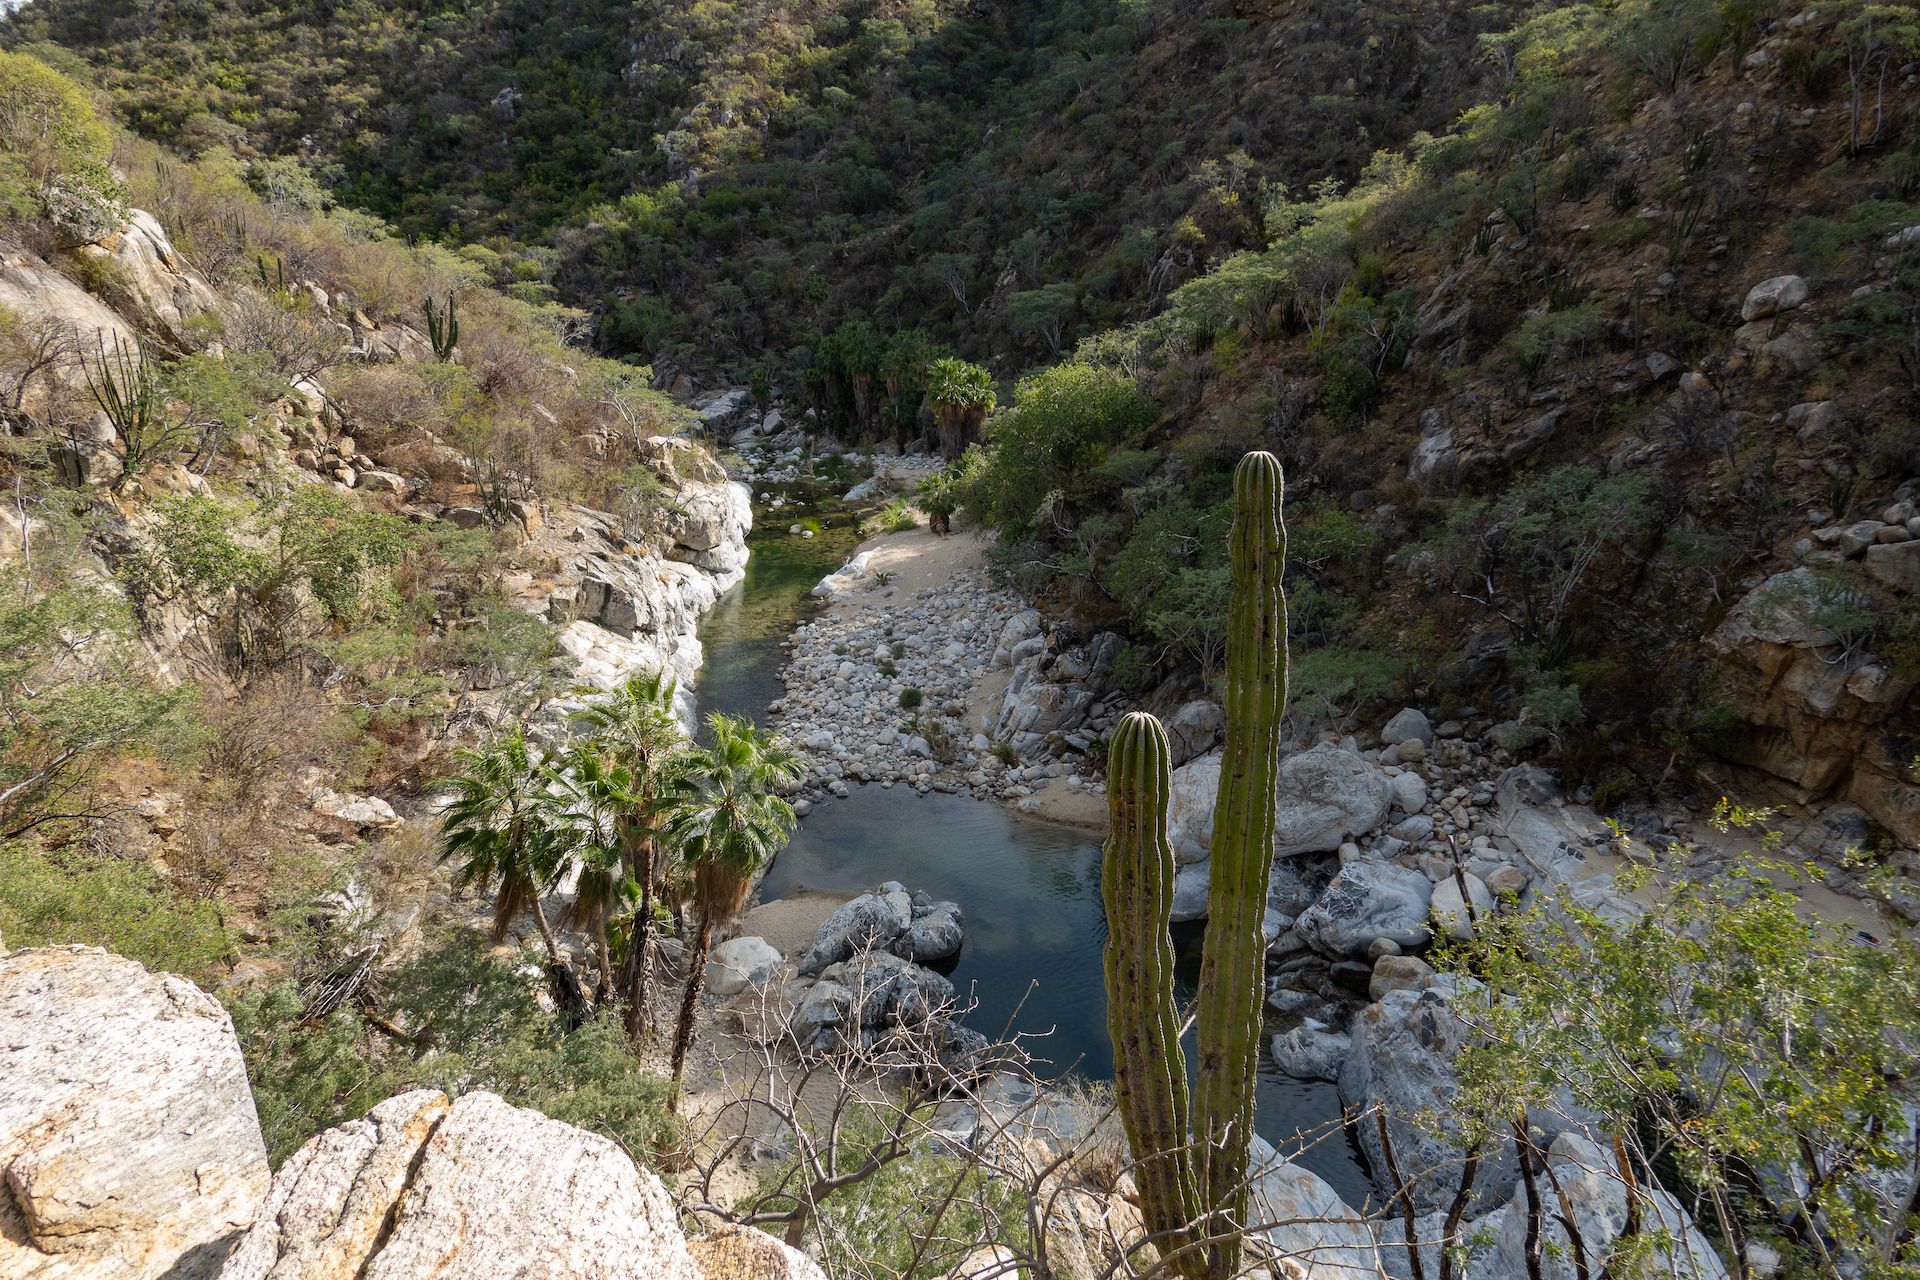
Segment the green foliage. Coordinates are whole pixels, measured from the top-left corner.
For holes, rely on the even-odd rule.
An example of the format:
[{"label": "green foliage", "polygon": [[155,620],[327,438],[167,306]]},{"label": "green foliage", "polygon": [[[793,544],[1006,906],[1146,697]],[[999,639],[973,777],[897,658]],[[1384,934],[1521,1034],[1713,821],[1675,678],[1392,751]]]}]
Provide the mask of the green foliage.
[{"label": "green foliage", "polygon": [[1789,249],[1797,269],[1816,278],[1830,275],[1849,258],[1872,253],[1889,233],[1920,222],[1920,207],[1903,201],[1870,200],[1854,205],[1836,220],[1810,216],[1793,219],[1786,228]]},{"label": "green foliage", "polygon": [[90,786],[96,770],[118,753],[138,750],[164,736],[185,700],[185,691],[156,688],[133,641],[133,622],[123,601],[75,576],[50,582],[43,574],[60,574],[62,562],[58,546],[43,546],[33,580],[22,574],[22,584],[38,594],[0,593],[0,840],[13,837],[49,822],[90,813]]},{"label": "green foliage", "polygon": [[1589,354],[1604,331],[1604,321],[1595,304],[1587,303],[1565,309],[1528,317],[1506,338],[1496,360],[1529,384],[1549,368],[1565,360],[1576,359]]},{"label": "green foliage", "polygon": [[[387,571],[397,564],[408,546],[406,526],[397,518],[363,510],[348,497],[322,485],[307,485],[258,505],[228,505],[209,495],[184,495],[157,502],[148,544],[121,568],[135,599],[144,603],[179,602],[218,626],[230,660],[242,669],[269,664],[295,652],[324,626],[361,622],[389,611],[398,603]],[[317,607],[317,617],[308,618],[309,604]]]},{"label": "green foliage", "polygon": [[1606,477],[1593,467],[1564,466],[1514,485],[1499,500],[1462,503],[1450,514],[1444,534],[1433,544],[1443,575],[1461,582],[1463,590],[1479,591],[1490,578],[1512,603],[1505,611],[1528,637],[1550,648],[1561,641],[1592,571],[1610,555],[1631,549],[1656,519],[1650,500],[1655,478],[1638,472]]},{"label": "green foliage", "polygon": [[359,1023],[356,1013],[343,1009],[314,1026],[300,1023],[301,995],[289,984],[229,1001],[272,1161],[277,1167],[312,1134],[362,1114],[379,1101],[410,1088],[437,1088],[454,1095],[481,1089],[608,1137],[642,1160],[659,1159],[675,1134],[667,1083],[633,1060],[616,1021],[599,1017],[574,1028],[541,1008],[524,970],[490,953],[471,934],[453,934],[382,980],[383,1016],[412,1034],[411,1046],[392,1046]]},{"label": "green foliage", "polygon": [[1407,668],[1406,660],[1389,652],[1345,646],[1308,649],[1293,662],[1289,704],[1297,714],[1316,719],[1335,720],[1390,693]]},{"label": "green foliage", "polygon": [[922,705],[924,697],[922,690],[916,687],[909,687],[901,691],[898,700],[899,704],[902,709],[913,711]]},{"label": "green foliage", "polygon": [[[1656,1159],[1708,1199],[1724,1222],[1747,1221],[1743,1235],[1766,1237],[1790,1255],[1786,1267],[1892,1276],[1911,1267],[1911,1245],[1897,1243],[1909,1224],[1890,1220],[1874,1183],[1898,1166],[1907,1178],[1912,1160],[1892,1137],[1912,1131],[1898,1082],[1911,1076],[1920,1024],[1920,960],[1903,938],[1865,945],[1850,929],[1807,920],[1787,882],[1817,873],[1757,855],[1721,863],[1707,879],[1692,878],[1682,849],[1669,864],[1626,872],[1619,887],[1648,905],[1624,921],[1597,913],[1561,894],[1528,910],[1481,918],[1474,941],[1448,962],[1485,980],[1466,987],[1454,1006],[1479,1035],[1467,1040],[1454,1066],[1463,1083],[1457,1113],[1498,1124],[1530,1107],[1591,1109],[1622,1139],[1643,1171]],[[1754,1171],[1762,1171],[1772,1212],[1762,1215],[1744,1193]],[[1801,1231],[1797,1242],[1776,1234],[1803,1214],[1818,1218],[1819,1243]],[[1723,810],[1717,820],[1729,831],[1762,817]]]},{"label": "green foliage", "polygon": [[860,533],[867,537],[911,531],[918,526],[909,501],[903,498],[892,500],[878,512],[862,522]]},{"label": "green foliage", "polygon": [[110,225],[119,213],[122,188],[111,172],[112,138],[82,87],[40,61],[24,54],[0,50],[0,211],[16,218],[41,207],[58,217],[76,218],[82,225]]},{"label": "green foliage", "polygon": [[152,968],[209,984],[220,978],[232,948],[217,906],[210,901],[182,899],[169,890],[165,881],[140,859],[98,858],[76,851],[54,854],[40,852],[23,842],[0,842],[0,936],[12,948],[74,944],[102,947]]},{"label": "green foliage", "polygon": [[952,357],[941,357],[927,367],[926,397],[932,404],[990,411],[995,407],[996,399],[993,380],[990,373],[980,366]]},{"label": "green foliage", "polygon": [[1090,496],[1083,481],[1114,447],[1134,444],[1157,417],[1157,406],[1129,378],[1079,362],[1058,365],[1019,382],[1014,405],[989,422],[986,462],[970,481],[966,505],[1014,536],[1034,528],[1042,518],[1044,506],[1057,501],[1074,502]]}]

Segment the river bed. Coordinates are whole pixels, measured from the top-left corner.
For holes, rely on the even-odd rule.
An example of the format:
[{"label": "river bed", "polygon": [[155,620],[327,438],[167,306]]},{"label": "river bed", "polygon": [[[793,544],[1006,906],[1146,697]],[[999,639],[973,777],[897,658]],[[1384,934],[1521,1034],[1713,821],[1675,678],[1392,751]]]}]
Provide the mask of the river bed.
[{"label": "river bed", "polygon": [[[813,810],[769,871],[759,895],[770,902],[805,891],[857,894],[889,879],[961,904],[966,924],[966,945],[945,971],[971,1009],[966,1023],[991,1037],[1024,1032],[1042,1070],[1103,1081],[1112,1077],[1101,952],[1107,931],[1099,896],[1099,837],[1091,832],[1022,815],[992,800],[868,784]],[[858,541],[853,515],[792,504],[757,514],[746,579],[719,602],[702,624],[701,639],[706,657],[697,694],[701,709],[766,719],[768,704],[781,695],[782,639],[819,608],[808,593],[820,577],[841,566]],[[1264,1064],[1258,1083],[1258,1132],[1287,1152],[1297,1131],[1318,1129],[1341,1115],[1333,1085],[1295,1081]],[[1363,1204],[1372,1190],[1351,1142],[1338,1135],[1302,1153],[1300,1162],[1327,1180],[1351,1204]],[[1176,930],[1181,959],[1179,999],[1189,1000],[1198,969],[1199,931]],[[811,517],[820,529],[811,539],[787,533],[793,522]]]}]

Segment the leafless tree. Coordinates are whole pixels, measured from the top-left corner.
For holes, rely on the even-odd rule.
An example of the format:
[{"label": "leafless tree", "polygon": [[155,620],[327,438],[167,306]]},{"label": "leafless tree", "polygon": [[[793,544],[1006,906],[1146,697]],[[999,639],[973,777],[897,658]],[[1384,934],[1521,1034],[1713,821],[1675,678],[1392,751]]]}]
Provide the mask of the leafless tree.
[{"label": "leafless tree", "polygon": [[[1010,1031],[994,1041],[953,1029],[968,1008],[942,1007],[885,1027],[821,1033],[798,1013],[800,993],[792,984],[742,994],[722,1011],[738,1028],[716,1082],[698,1097],[719,1099],[710,1109],[696,1108],[686,1136],[685,1208],[696,1218],[756,1226],[810,1248],[831,1276],[873,1280],[911,1276],[1014,1277],[1155,1280],[1175,1275],[1176,1247],[1148,1233],[1136,1209],[1132,1159],[1110,1098],[1097,1087],[1064,1085],[1039,1078],[1032,1037]],[[1340,1246],[1309,1243],[1323,1234],[1288,1230],[1331,1223],[1333,1219],[1284,1217],[1259,1190],[1261,1169],[1253,1172],[1255,1220],[1238,1229],[1260,1274],[1282,1277],[1305,1255]],[[1338,1119],[1290,1140],[1285,1158],[1343,1133]],[[1206,1248],[1211,1219],[1189,1223],[1187,1250]],[[886,993],[854,987],[850,1008],[859,1010]],[[754,1186],[744,1194],[727,1195],[744,1169]],[[1289,1251],[1270,1236],[1310,1242]]]}]

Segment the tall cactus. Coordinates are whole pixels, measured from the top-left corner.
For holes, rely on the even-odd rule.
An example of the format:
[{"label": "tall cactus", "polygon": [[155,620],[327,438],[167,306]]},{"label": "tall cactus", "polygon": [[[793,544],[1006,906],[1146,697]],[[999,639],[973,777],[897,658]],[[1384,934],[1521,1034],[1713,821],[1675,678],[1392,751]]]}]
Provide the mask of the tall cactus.
[{"label": "tall cactus", "polygon": [[1235,473],[1235,515],[1229,542],[1234,591],[1229,608],[1224,704],[1227,726],[1210,849],[1209,917],[1198,992],[1199,1057],[1195,1117],[1206,1144],[1198,1176],[1205,1202],[1216,1216],[1213,1233],[1227,1238],[1211,1247],[1212,1273],[1227,1277],[1239,1273],[1240,1242],[1218,1218],[1245,1223],[1247,1199],[1246,1163],[1254,1118],[1254,1089],[1264,981],[1263,922],[1272,862],[1281,721],[1287,699],[1287,615],[1283,581],[1286,541],[1283,517],[1284,479],[1278,459],[1263,451],[1244,456]]},{"label": "tall cactus", "polygon": [[1102,892],[1109,929],[1104,955],[1109,1029],[1115,1060],[1116,1090],[1125,1131],[1136,1157],[1135,1178],[1148,1231],[1162,1241],[1179,1275],[1198,1279],[1206,1260],[1201,1250],[1174,1251],[1190,1240],[1201,1211],[1189,1144],[1188,1089],[1173,990],[1175,958],[1169,933],[1174,883],[1174,860],[1165,830],[1171,761],[1167,737],[1157,718],[1132,712],[1116,728],[1107,747],[1110,826],[1102,863]]},{"label": "tall cactus", "polygon": [[[1180,1273],[1230,1278],[1239,1272],[1242,1249],[1236,1229],[1247,1222],[1246,1162],[1252,1133],[1265,948],[1262,927],[1271,868],[1280,727],[1287,691],[1284,477],[1273,455],[1257,451],[1244,457],[1235,472],[1235,517],[1229,544],[1233,579],[1224,701],[1228,725],[1214,816],[1208,922],[1203,952],[1197,1014],[1198,1080],[1192,1111],[1199,1158],[1187,1159],[1188,1141],[1171,1119],[1186,1110],[1184,1070],[1177,1068],[1142,1070],[1137,1045],[1172,1005],[1171,969],[1158,966],[1171,892],[1171,857],[1163,862],[1165,772],[1149,779],[1155,752],[1140,741],[1159,742],[1158,770],[1165,771],[1164,735],[1151,717],[1128,717],[1110,747],[1110,832],[1104,871],[1110,934],[1107,973],[1118,1092],[1136,1159],[1144,1169],[1174,1151],[1174,1175],[1139,1180],[1151,1231],[1194,1206],[1180,1202],[1182,1168],[1199,1196],[1187,1223],[1205,1216],[1206,1257]],[[1122,868],[1130,850],[1138,863],[1152,857],[1156,873]],[[1157,823],[1162,836],[1156,846],[1142,833]],[[1157,984],[1152,993],[1128,989],[1134,982]]]},{"label": "tall cactus", "polygon": [[422,304],[428,331],[430,345],[440,362],[451,362],[457,346],[459,334],[459,324],[456,314],[454,293],[449,290],[444,309],[437,307],[431,295],[423,300]]}]

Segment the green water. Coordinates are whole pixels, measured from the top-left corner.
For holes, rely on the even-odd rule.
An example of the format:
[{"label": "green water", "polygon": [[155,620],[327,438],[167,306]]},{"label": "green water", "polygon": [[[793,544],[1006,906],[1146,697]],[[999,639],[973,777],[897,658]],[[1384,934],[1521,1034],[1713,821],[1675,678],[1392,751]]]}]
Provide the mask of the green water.
[{"label": "green water", "polygon": [[[784,691],[778,676],[785,655],[780,643],[820,606],[808,594],[818,581],[844,564],[858,544],[857,515],[837,510],[837,502],[822,498],[819,485],[766,488],[788,498],[787,506],[765,510],[756,498],[755,526],[747,541],[751,552],[743,582],[721,598],[699,628],[705,659],[697,691],[699,713],[720,712],[765,721],[767,706]],[[789,527],[811,518],[820,528],[812,539],[790,534]]]}]

